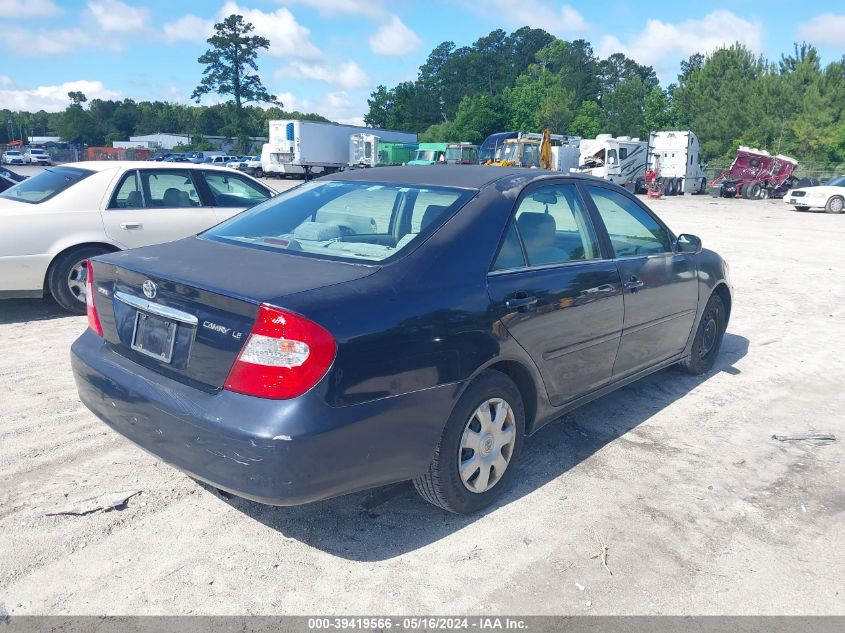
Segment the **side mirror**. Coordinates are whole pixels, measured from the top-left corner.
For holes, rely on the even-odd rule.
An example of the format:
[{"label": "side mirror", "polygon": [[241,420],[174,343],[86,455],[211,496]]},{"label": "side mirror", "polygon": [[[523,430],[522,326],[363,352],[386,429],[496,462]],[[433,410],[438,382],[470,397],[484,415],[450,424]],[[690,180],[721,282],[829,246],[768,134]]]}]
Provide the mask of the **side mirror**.
[{"label": "side mirror", "polygon": [[690,234],[682,234],[678,236],[676,243],[676,250],[680,253],[687,253],[696,254],[702,251],[702,243],[700,237]]}]

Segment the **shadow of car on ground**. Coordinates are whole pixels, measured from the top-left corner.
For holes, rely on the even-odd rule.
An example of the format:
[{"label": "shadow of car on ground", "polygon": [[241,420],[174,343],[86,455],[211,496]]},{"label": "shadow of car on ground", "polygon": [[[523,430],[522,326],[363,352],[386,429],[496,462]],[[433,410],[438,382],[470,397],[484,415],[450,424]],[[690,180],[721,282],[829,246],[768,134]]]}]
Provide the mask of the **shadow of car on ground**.
[{"label": "shadow of car on ground", "polygon": [[[743,337],[726,333],[721,351],[712,370],[702,376],[692,376],[670,368],[656,373],[565,415],[526,440],[518,467],[519,475],[511,489],[496,503],[479,515],[461,516],[448,513],[422,500],[409,482],[402,483],[306,505],[290,507],[273,507],[225,494],[220,495],[232,507],[284,535],[336,556],[351,560],[370,562],[389,559],[430,544],[476,521],[479,517],[532,492],[562,475],[610,443],[620,438],[718,373],[739,374],[734,364],[747,354],[749,341]],[[199,482],[203,488],[221,494],[212,487]]]}]

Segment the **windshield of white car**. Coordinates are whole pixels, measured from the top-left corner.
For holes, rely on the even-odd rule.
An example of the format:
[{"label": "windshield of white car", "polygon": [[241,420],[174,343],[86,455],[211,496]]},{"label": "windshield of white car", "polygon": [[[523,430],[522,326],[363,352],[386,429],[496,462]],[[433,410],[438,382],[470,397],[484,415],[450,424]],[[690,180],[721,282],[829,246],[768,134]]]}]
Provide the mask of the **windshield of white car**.
[{"label": "windshield of white car", "polygon": [[43,202],[68,188],[93,173],[89,170],[66,167],[55,167],[46,170],[19,183],[0,194],[2,198],[35,204]]},{"label": "windshield of white car", "polygon": [[828,186],[841,186],[839,187],[845,186],[845,175],[841,176],[834,177],[829,180],[825,183]]},{"label": "windshield of white car", "polygon": [[408,249],[433,231],[475,195],[474,190],[365,182],[319,181],[307,183],[283,193],[206,231],[200,237],[264,250],[279,251],[329,259],[382,262]]}]

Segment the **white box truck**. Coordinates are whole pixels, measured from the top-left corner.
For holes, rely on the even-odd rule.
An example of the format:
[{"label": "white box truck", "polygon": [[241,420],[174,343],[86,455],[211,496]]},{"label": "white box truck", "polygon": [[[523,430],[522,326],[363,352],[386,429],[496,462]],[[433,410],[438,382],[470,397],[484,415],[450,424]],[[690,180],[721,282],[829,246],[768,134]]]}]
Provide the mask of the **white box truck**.
[{"label": "white box truck", "polygon": [[572,170],[605,179],[636,192],[644,191],[646,165],[647,143],[639,139],[626,136],[614,137],[609,134],[602,134],[593,139],[581,140],[579,166]]},{"label": "white box truck", "polygon": [[417,135],[412,133],[322,122],[295,120],[270,120],[269,125],[269,142],[262,147],[262,167],[265,174],[279,176],[329,173],[340,170],[348,165],[349,158],[350,136],[357,133],[369,133],[377,136],[383,141],[392,141],[406,143],[417,143]]},{"label": "white box truck", "polygon": [[648,144],[648,168],[656,171],[658,183],[663,184],[664,195],[703,194],[707,189],[707,180],[700,162],[700,150],[698,137],[691,131],[655,131],[650,133]]}]

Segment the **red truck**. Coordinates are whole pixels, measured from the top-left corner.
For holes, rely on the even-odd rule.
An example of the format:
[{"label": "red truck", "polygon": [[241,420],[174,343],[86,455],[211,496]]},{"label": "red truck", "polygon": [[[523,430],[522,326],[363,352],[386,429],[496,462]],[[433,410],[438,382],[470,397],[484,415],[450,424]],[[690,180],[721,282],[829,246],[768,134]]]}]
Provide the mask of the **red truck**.
[{"label": "red truck", "polygon": [[783,155],[772,155],[766,151],[740,146],[733,162],[729,168],[720,173],[711,183],[711,196],[716,197],[740,197],[751,199],[781,198],[797,181],[794,172],[797,167],[797,160]]}]

